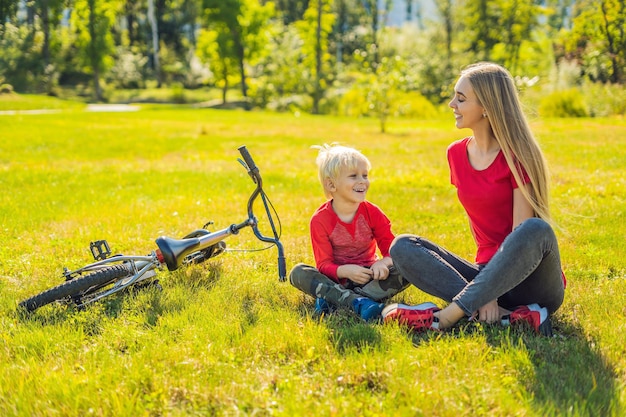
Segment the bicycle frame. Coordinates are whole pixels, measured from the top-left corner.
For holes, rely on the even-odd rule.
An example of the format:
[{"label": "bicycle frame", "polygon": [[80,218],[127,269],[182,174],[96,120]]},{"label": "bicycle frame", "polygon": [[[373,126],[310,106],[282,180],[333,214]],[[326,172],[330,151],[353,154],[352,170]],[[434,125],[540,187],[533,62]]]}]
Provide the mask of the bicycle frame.
[{"label": "bicycle frame", "polygon": [[[243,160],[238,160],[247,170],[256,186],[247,203],[247,218],[242,222],[214,232],[205,229],[207,225],[189,234],[182,239],[175,239],[163,236],[156,239],[157,249],[145,256],[110,255],[111,251],[106,241],[91,242],[90,248],[96,262],[70,272],[66,267],[63,274],[66,282],[86,277],[99,271],[104,276],[106,270],[111,271],[114,276],[88,284],[89,288],[79,293],[66,296],[80,306],[91,303],[130,287],[156,275],[155,269],[162,269],[166,265],[169,271],[177,270],[181,265],[195,262],[197,259],[204,260],[222,252],[226,246],[221,242],[231,235],[238,234],[241,229],[251,227],[256,238],[262,241],[271,243],[278,248],[278,269],[279,281],[285,281],[286,269],[283,247],[276,230],[267,199],[263,191],[261,173],[244,145],[238,148]],[[263,235],[258,228],[258,222],[252,210],[257,197],[262,199],[269,223],[272,229],[273,237]],[[30,299],[21,303],[27,304]]]},{"label": "bicycle frame", "polygon": [[132,269],[133,275],[117,281],[110,289],[102,292],[94,292],[99,289],[94,287],[90,293],[83,296],[79,305],[83,306],[99,300],[147,279],[156,276],[155,269],[162,269],[162,263],[159,261],[155,250],[150,255],[144,256],[131,256],[119,255],[99,261],[73,271],[64,270],[64,275],[68,281],[73,276],[79,276],[86,272],[93,272],[107,267],[114,263],[123,263]]}]

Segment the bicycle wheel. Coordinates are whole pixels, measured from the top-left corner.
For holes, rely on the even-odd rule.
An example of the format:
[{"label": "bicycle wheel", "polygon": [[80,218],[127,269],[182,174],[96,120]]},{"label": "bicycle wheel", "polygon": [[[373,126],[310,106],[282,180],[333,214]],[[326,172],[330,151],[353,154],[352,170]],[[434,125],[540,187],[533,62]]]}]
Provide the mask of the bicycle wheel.
[{"label": "bicycle wheel", "polygon": [[72,279],[27,299],[21,302],[19,306],[30,312],[34,311],[38,308],[58,300],[62,300],[71,297],[79,297],[87,291],[101,287],[115,280],[129,276],[133,274],[129,266],[125,264],[117,264],[99,270],[90,274]]}]

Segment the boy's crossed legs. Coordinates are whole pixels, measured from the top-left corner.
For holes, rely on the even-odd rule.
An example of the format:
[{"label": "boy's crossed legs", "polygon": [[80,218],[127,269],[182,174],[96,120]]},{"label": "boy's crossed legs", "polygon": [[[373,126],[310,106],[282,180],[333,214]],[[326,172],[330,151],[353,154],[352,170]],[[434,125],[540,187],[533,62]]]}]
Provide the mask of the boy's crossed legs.
[{"label": "boy's crossed legs", "polygon": [[410,284],[394,268],[390,268],[390,274],[386,280],[372,280],[361,286],[350,281],[344,286],[334,281],[318,271],[315,267],[300,263],[302,264],[295,265],[290,274],[290,282],[293,286],[317,299],[317,304],[323,303],[318,300],[323,300],[332,306],[344,306],[352,309],[367,321],[378,319],[384,306],[382,302],[407,288]]}]

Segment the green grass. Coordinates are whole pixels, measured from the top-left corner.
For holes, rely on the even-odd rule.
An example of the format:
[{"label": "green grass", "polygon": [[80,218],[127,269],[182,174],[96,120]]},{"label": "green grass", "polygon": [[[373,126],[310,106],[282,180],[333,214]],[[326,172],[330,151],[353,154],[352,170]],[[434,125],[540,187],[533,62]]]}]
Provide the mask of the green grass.
[{"label": "green grass", "polygon": [[23,95],[12,93],[10,94],[0,94],[0,112],[7,111],[49,110],[76,109],[84,107],[83,103],[73,101],[61,100],[52,97],[35,95]]},{"label": "green grass", "polygon": [[[568,283],[565,302],[554,318],[556,338],[541,338],[528,331],[464,324],[446,333],[411,335],[399,327],[363,323],[346,310],[322,320],[312,317],[313,301],[277,279],[275,251],[229,252],[204,265],[160,275],[163,292],[152,289],[107,299],[83,311],[51,305],[28,316],[15,311],[18,301],[60,283],[63,266],[74,268],[89,261],[89,241],[106,238],[116,253],[146,254],[155,248],[154,239],[162,234],[179,237],[212,219],[218,229],[245,219],[245,203],[253,185],[237,161],[237,146],[247,145],[263,173],[265,187],[281,218],[288,268],[299,262],[313,262],[307,230],[310,215],[324,200],[316,175],[312,145],[336,141],[364,150],[374,165],[369,199],[382,207],[392,219],[394,231],[422,234],[471,259],[475,248],[449,178],[445,157],[446,145],[467,133],[455,130],[452,117],[441,120],[391,121],[388,134],[378,134],[378,121],[154,106],[130,113],[89,113],[74,105],[52,101],[47,108],[65,108],[61,113],[0,115],[0,415],[137,416],[219,415],[596,416],[622,416],[626,411],[626,241],[625,201],[626,123],[623,119],[534,120],[533,124],[553,172],[553,205]],[[254,249],[265,247],[247,229],[227,240],[230,249]],[[413,304],[431,299],[413,287],[394,299]],[[12,107],[0,99],[2,110]]]}]

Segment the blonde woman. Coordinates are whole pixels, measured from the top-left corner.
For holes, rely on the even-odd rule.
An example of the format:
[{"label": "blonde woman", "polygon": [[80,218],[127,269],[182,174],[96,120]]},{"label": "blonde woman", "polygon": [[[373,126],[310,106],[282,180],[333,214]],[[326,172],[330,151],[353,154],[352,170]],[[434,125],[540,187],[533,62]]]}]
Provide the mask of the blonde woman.
[{"label": "blonde woman", "polygon": [[393,304],[386,307],[382,314],[386,321],[398,320],[417,330],[444,329],[452,326],[464,317],[488,323],[500,322],[506,324],[527,322],[540,334],[551,335],[550,315],[560,307],[564,298],[565,278],[562,272],[558,244],[551,226],[548,199],[548,178],[545,160],[523,113],[513,79],[506,69],[494,63],[477,63],[463,70],[455,86],[454,96],[449,104],[453,111],[457,128],[469,128],[473,134],[450,145],[447,151],[452,183],[457,189],[458,199],[466,211],[477,248],[475,263],[468,262],[425,239],[414,235],[399,235],[393,243],[390,252],[395,266],[403,277],[425,292],[449,302],[442,310],[429,303],[416,306]]}]

